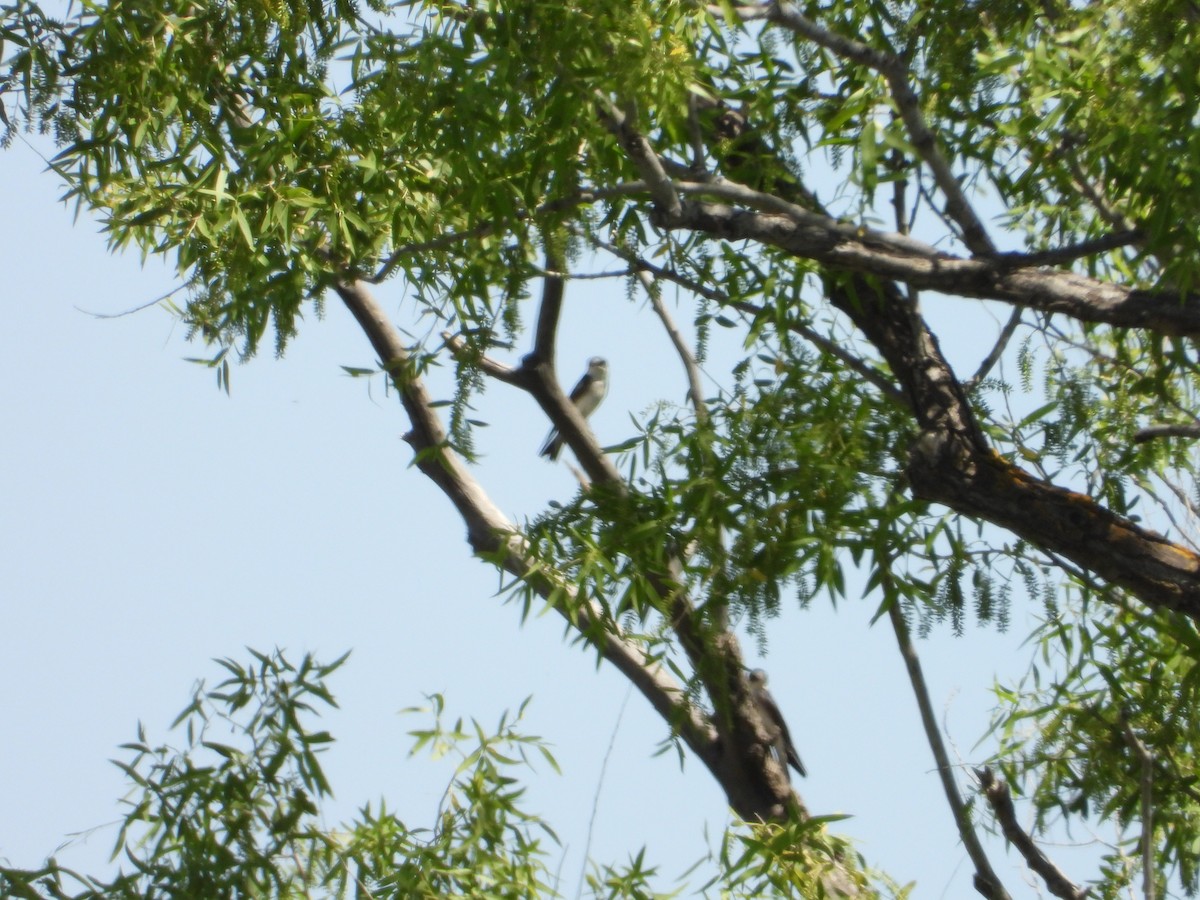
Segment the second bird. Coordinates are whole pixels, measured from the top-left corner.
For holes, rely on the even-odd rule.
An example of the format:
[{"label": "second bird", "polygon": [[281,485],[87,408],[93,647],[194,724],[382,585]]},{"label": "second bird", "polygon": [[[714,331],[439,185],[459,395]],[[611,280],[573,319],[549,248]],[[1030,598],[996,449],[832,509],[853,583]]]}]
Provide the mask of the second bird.
[{"label": "second bird", "polygon": [[767,679],[766,673],[761,668],[751,671],[748,678],[751,694],[763,716],[774,729],[774,748],[780,764],[786,769],[789,764],[803,777],[807,777],[807,772],[794,747],[787,725],[777,704],[766,687]]},{"label": "second bird", "polygon": [[[587,371],[571,391],[569,398],[585,419],[592,414],[606,395],[608,387],[608,371],[606,359],[594,357],[589,360]],[[557,429],[553,428],[540,452],[541,456],[556,460],[562,448],[563,440]]]}]

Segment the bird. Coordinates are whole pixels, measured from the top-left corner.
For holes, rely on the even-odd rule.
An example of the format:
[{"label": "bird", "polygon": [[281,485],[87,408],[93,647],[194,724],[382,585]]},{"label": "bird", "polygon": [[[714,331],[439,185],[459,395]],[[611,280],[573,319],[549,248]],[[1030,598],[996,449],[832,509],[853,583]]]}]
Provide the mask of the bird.
[{"label": "bird", "polygon": [[750,672],[748,679],[751,695],[763,716],[767,721],[774,733],[773,744],[776,755],[780,763],[785,769],[789,763],[802,777],[807,777],[807,772],[794,747],[788,727],[776,702],[766,687],[768,675],[761,669],[756,669]]},{"label": "bird", "polygon": [[[605,359],[593,356],[588,363],[588,369],[572,390],[569,396],[570,400],[585,419],[592,414],[606,395],[608,388],[608,365]],[[562,437],[556,428],[552,428],[539,454],[553,461],[557,459],[563,444]]]}]

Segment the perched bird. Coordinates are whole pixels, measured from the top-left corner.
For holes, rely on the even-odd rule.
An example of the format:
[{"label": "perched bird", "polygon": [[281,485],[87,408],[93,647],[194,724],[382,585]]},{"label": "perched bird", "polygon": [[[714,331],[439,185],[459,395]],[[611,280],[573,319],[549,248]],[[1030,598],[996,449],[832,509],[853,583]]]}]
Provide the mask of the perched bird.
[{"label": "perched bird", "polygon": [[[571,391],[569,398],[584,418],[589,417],[599,405],[606,395],[608,387],[608,369],[606,359],[594,357],[589,360],[587,371]],[[553,460],[557,459],[562,447],[563,442],[558,430],[553,428],[539,454]]]},{"label": "perched bird", "polygon": [[803,778],[807,776],[806,770],[795,749],[786,723],[775,701],[766,687],[767,679],[766,673],[761,669],[756,669],[750,672],[748,680],[752,697],[764,717],[775,732],[773,743],[778,760],[785,767],[790,764]]}]

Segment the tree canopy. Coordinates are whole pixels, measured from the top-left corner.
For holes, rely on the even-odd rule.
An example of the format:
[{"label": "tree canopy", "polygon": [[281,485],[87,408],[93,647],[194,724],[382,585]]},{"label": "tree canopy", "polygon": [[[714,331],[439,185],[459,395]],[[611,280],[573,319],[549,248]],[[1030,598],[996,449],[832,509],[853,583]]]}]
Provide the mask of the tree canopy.
[{"label": "tree canopy", "polygon": [[[766,642],[782,604],[844,599],[852,569],[903,648],[947,797],[984,897],[1008,897],[974,832],[993,821],[1055,895],[1082,896],[1015,823],[1010,791],[1031,800],[1036,831],[1053,822],[1116,822],[1120,836],[1091,880],[1109,897],[1139,878],[1145,895],[1200,887],[1195,759],[1200,563],[1193,528],[1200,245],[1196,10],[1190,0],[1123,0],[1109,3],[697,2],[246,2],[122,0],[55,11],[21,0],[0,8],[0,110],[8,141],[23,129],[52,133],[68,198],[101,216],[113,245],[174,258],[187,294],[177,308],[227,385],[228,359],[287,349],[306,312],[335,295],[360,325],[406,412],[415,464],[463,517],[471,551],[504,573],[512,598],[559,611],[577,638],[636,685],[681,750],[704,765],[743,820],[760,823],[775,860],[804,858],[803,873],[775,889],[869,892],[859,866],[810,817],[775,748],[778,732],[748,679],[740,641]],[[636,415],[633,436],[603,448],[559,383],[554,355],[571,280],[611,277],[672,340],[689,395]],[[1004,627],[1015,603],[1042,609],[1038,640],[1049,670],[996,690],[1000,753],[970,779],[951,770],[923,685],[911,632],[944,621]],[[529,392],[579,462],[579,494],[527,522],[511,521],[490,498],[475,449],[471,398],[491,385]],[[923,301],[934,295],[965,307],[987,301],[1004,312],[988,351],[964,371],[948,362]],[[709,389],[699,371],[716,330],[735,332],[745,350],[725,385]],[[271,831],[292,835],[320,781],[301,753],[295,774],[305,791],[272,808]],[[435,401],[424,380],[434,365],[455,366],[454,401]],[[272,752],[230,751],[227,760],[288,760],[311,736]],[[502,778],[476,769],[474,797],[503,797]],[[544,890],[544,873],[513,865],[520,891]],[[379,296],[411,297],[412,317],[397,323]],[[285,677],[291,664],[261,657],[261,677]],[[520,855],[534,839],[504,824]],[[673,319],[682,312],[697,335],[690,343]],[[837,862],[835,878],[804,854]],[[230,662],[235,684],[255,680]]]}]

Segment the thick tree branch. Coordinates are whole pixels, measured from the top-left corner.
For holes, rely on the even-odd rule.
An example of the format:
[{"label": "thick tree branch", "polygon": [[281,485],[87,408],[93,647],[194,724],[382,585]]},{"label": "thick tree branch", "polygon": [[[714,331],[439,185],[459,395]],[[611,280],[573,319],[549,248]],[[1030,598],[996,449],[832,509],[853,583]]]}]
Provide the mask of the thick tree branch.
[{"label": "thick tree branch", "polygon": [[770,213],[778,213],[786,216],[798,225],[809,226],[835,236],[859,242],[866,246],[891,251],[902,256],[912,255],[931,259],[954,258],[923,242],[899,233],[882,232],[847,222],[840,221],[822,212],[815,212],[773,194],[759,191],[738,183],[725,179],[717,181],[681,181],[673,183],[678,194],[716,197],[737,203],[749,209]]},{"label": "thick tree branch", "polygon": [[[935,338],[894,282],[956,295],[1002,300],[1051,312],[1062,312],[1082,320],[1153,329],[1164,333],[1200,335],[1200,296],[1138,291],[1054,270],[1003,271],[990,261],[930,256],[915,258],[848,240],[829,224],[687,200],[676,219],[655,211],[659,226],[700,232],[728,241],[749,241],[772,246],[849,274],[831,286],[830,299],[877,347],[903,386],[921,434],[910,457],[908,475],[916,496],[942,503],[959,512],[1001,525],[1049,553],[1055,553],[1129,591],[1151,607],[1173,609],[1200,621],[1200,556],[1101,507],[1090,498],[1035,479],[990,450],[960,384],[941,354]],[[754,135],[740,116],[732,123],[740,134]],[[812,194],[800,184],[793,191],[807,202]],[[761,140],[753,141],[755,152],[771,153]],[[734,161],[738,169],[753,163],[753,158]]]},{"label": "thick tree branch", "polygon": [[[720,629],[709,638],[688,598],[677,553],[668,561],[669,577],[649,575],[652,583],[668,607],[668,620],[715,707],[713,722],[698,712],[663,667],[622,635],[619,625],[606,616],[601,607],[531,557],[517,528],[494,505],[446,441],[445,432],[420,379],[408,371],[408,354],[397,332],[369,292],[365,281],[338,283],[337,292],[366,333],[396,387],[414,428],[406,437],[416,453],[416,466],[447,495],[468,527],[468,540],[475,553],[530,584],[545,599],[559,590],[570,599],[557,607],[574,629],[598,646],[604,658],[612,662],[651,702],[715,776],[735,810],[746,819],[778,819],[805,809],[792,792],[786,773],[770,753],[772,733],[750,695],[736,637]],[[487,369],[504,381],[523,387],[577,420],[578,436],[592,446],[601,480],[622,495],[626,487],[581,417],[552,378],[549,382],[488,360]],[[449,337],[452,350],[463,342]]]},{"label": "thick tree branch", "polygon": [[944,440],[932,432],[924,433],[913,447],[908,472],[916,496],[946,504],[955,511],[1003,526],[1043,550],[1060,555],[1114,585],[1125,588],[1149,607],[1174,610],[1200,622],[1200,555],[1103,508],[1091,498],[1035,478],[991,451],[970,447],[962,442]]},{"label": "thick tree branch", "polygon": [[[1074,259],[1086,251],[1099,252],[1126,240],[1127,234],[1061,249],[1029,254],[1000,254],[988,261],[952,256],[905,235],[875,231],[819,214],[773,195],[730,182],[678,182],[673,185],[677,195],[708,195],[732,200],[748,209],[703,203],[682,204],[679,215],[665,219],[665,227],[701,230],[732,241],[747,240],[765,243],[843,271],[870,274],[902,282],[917,290],[931,290],[953,297],[995,300],[1051,313],[1061,313],[1079,321],[1149,329],[1165,334],[1200,337],[1200,294],[1135,289],[1073,273],[1041,268],[1044,259]],[[374,284],[386,278],[404,256],[443,249],[493,233],[499,226],[489,223],[470,230],[398,248],[369,281]],[[652,192],[646,181],[622,184],[608,190],[586,190],[573,197],[542,205],[536,213],[589,204],[610,196],[636,196]]]},{"label": "thick tree branch", "polygon": [[1072,882],[1041,850],[1026,831],[1020,827],[1008,785],[1004,781],[996,779],[992,771],[987,767],[975,771],[981,787],[1006,838],[1016,848],[1032,871],[1041,877],[1052,894],[1065,900],[1085,900],[1089,893],[1088,889],[1080,887]]},{"label": "thick tree branch", "polygon": [[842,271],[860,273],[904,283],[923,290],[933,290],[951,296],[997,300],[1050,313],[1061,313],[1081,321],[1147,329],[1164,334],[1200,337],[1200,295],[1135,289],[1057,270],[1038,269],[1005,271],[987,260],[973,260],[936,253],[921,255],[896,252],[895,245],[887,246],[845,236],[840,228],[811,221],[802,224],[785,215],[761,213],[718,204],[690,201],[683,204],[679,217],[660,217],[657,222],[667,228],[700,231],[725,240],[763,243]]},{"label": "thick tree branch", "polygon": [[565,262],[558,251],[552,247],[552,241],[548,238],[545,263],[548,273],[543,280],[543,293],[539,307],[534,339],[534,347],[531,353],[532,359],[549,367],[545,370],[552,375],[555,371],[556,359],[556,337],[565,290],[564,277],[560,274],[566,271]]},{"label": "thick tree branch", "polygon": [[710,660],[706,682],[711,697],[726,698],[725,711],[732,714],[731,726],[721,714],[715,726],[686,701],[682,688],[667,675],[664,667],[623,636],[618,625],[606,617],[602,609],[527,555],[525,542],[514,525],[495,507],[460,459],[447,445],[445,432],[421,381],[408,370],[408,354],[397,332],[362,282],[341,282],[336,291],[366,333],[398,391],[413,427],[406,439],[416,451],[416,466],[446,494],[467,524],[469,542],[475,553],[529,583],[544,598],[561,591],[570,599],[557,607],[573,628],[593,643],[650,701],[653,707],[681,736],[721,784],[732,806],[747,819],[785,817],[789,808],[803,809],[768,750],[772,736],[756,705],[750,700],[735,637],[725,634],[700,659],[695,656],[700,638],[686,629],[694,627],[693,617],[676,615],[675,625],[694,663]]},{"label": "thick tree branch", "polygon": [[1180,437],[1192,439],[1200,438],[1200,424],[1163,424],[1162,425],[1148,426],[1137,431],[1134,436],[1134,441],[1138,443],[1144,443],[1155,439],[1171,437]]}]

